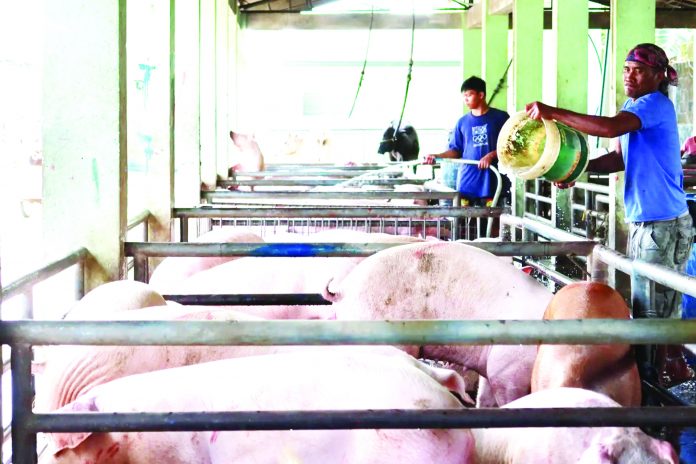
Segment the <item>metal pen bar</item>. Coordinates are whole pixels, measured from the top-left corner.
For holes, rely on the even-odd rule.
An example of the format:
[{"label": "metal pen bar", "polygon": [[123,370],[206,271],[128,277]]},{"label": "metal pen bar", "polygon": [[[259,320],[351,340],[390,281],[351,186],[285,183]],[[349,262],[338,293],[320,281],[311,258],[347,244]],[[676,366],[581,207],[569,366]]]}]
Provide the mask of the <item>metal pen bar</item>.
[{"label": "metal pen bar", "polygon": [[576,182],[572,188],[585,190],[590,192],[594,192],[604,194],[609,194],[609,187],[602,185],[593,183],[583,182]]},{"label": "metal pen bar", "polygon": [[689,295],[696,296],[696,278],[673,270],[664,266],[649,263],[638,260],[633,260],[620,253],[601,245],[597,245],[594,249],[593,253],[594,257],[614,268],[629,275],[635,275],[645,277],[656,283],[664,285],[678,291]]},{"label": "metal pen bar", "polygon": [[235,178],[242,177],[248,177],[252,176],[257,177],[288,177],[309,176],[326,177],[324,176],[335,177],[353,177],[363,173],[375,171],[369,168],[347,169],[332,169],[324,168],[306,169],[281,169],[268,171],[255,171],[239,172],[235,173]]},{"label": "metal pen bar", "polygon": [[81,248],[63,258],[53,262],[31,273],[26,275],[19,279],[2,288],[2,299],[8,299],[14,296],[22,293],[29,289],[37,282],[51,277],[74,265],[79,264],[85,260],[89,253],[86,248]]},{"label": "metal pen bar", "polygon": [[[196,256],[200,257],[227,256],[286,257],[330,257],[367,256],[386,249],[404,245],[400,243],[203,243],[125,242],[125,256],[144,256],[151,257],[162,256],[187,257]],[[467,245],[488,251],[499,256],[550,256],[572,254],[587,255],[592,253],[595,242],[579,240],[570,242],[466,242]]]},{"label": "metal pen bar", "polygon": [[503,213],[500,217],[501,222],[515,227],[522,228],[525,232],[529,232],[544,236],[549,239],[559,241],[566,241],[585,240],[590,241],[583,237],[558,229],[546,224],[546,221],[540,222],[536,219],[531,219],[527,217],[522,218]]},{"label": "metal pen bar", "polygon": [[696,407],[663,407],[634,408],[603,407],[593,408],[527,408],[519,409],[473,408],[457,410],[398,410],[282,411],[243,411],[233,412],[113,413],[37,414],[33,416],[30,425],[32,432],[80,432],[90,430],[98,432],[123,431],[190,431],[195,430],[220,431],[283,430],[408,429],[416,428],[431,429],[532,427],[571,427],[612,426],[635,427],[649,425],[682,426],[696,425]]},{"label": "metal pen bar", "polygon": [[287,191],[285,192],[265,192],[255,191],[251,192],[229,191],[226,190],[222,191],[207,191],[201,192],[201,197],[207,200],[224,199],[265,199],[271,201],[275,201],[280,199],[325,200],[345,199],[358,200],[381,200],[404,199],[454,199],[455,193],[450,192],[405,192],[383,191],[369,192],[371,191],[345,192],[324,192],[320,191],[298,192]]},{"label": "metal pen bar", "polygon": [[526,261],[526,265],[527,264],[531,266],[540,271],[550,279],[555,282],[561,285],[567,285],[578,281],[558,272],[551,268],[536,260],[531,259]]},{"label": "metal pen bar", "polygon": [[36,435],[31,429],[31,411],[34,395],[34,390],[31,370],[32,350],[30,345],[22,344],[13,344],[11,356],[12,381],[12,429],[11,434],[13,446],[13,464],[33,464],[37,461],[36,448]]},{"label": "metal pen bar", "polygon": [[[302,186],[331,186],[343,182],[343,179],[301,179],[293,178],[291,179],[259,179],[237,180],[218,180],[217,185],[224,188],[242,186],[277,187]],[[409,184],[423,184],[427,179],[399,178],[371,178],[353,181],[352,185],[366,185],[389,186]]]},{"label": "metal pen bar", "polygon": [[445,217],[497,217],[504,213],[504,208],[461,208],[439,207],[354,207],[348,206],[339,208],[331,207],[213,207],[204,206],[196,208],[174,208],[173,216],[179,218],[211,218],[348,218],[398,218],[435,219]]},{"label": "metal pen bar", "polygon": [[221,305],[257,305],[261,306],[266,305],[331,305],[331,302],[326,300],[319,294],[198,294],[194,295],[163,295],[163,298],[168,301],[173,301],[185,305],[212,305],[216,306]]},{"label": "metal pen bar", "polygon": [[147,221],[150,215],[150,210],[144,210],[129,220],[127,224],[127,230],[131,230],[143,223]]},{"label": "metal pen bar", "polygon": [[635,320],[588,319],[584,320],[550,320],[546,321],[498,320],[458,321],[453,320],[365,321],[287,320],[275,321],[15,321],[0,322],[0,342],[7,344],[27,343],[34,345],[73,344],[78,345],[343,345],[442,345],[451,344],[474,345],[505,344],[604,344],[608,343],[651,344],[680,344],[696,342],[696,320],[641,319]]}]

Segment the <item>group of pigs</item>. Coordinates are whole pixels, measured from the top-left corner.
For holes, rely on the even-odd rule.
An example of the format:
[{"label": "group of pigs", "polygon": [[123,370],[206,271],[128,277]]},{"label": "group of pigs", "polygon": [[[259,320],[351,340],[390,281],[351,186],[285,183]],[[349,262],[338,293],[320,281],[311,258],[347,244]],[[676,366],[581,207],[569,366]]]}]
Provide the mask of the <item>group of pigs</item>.
[{"label": "group of pigs", "polygon": [[[628,345],[532,345],[438,346],[301,346],[59,346],[37,350],[35,411],[40,412],[140,412],[398,409],[463,409],[473,388],[463,380],[466,370],[479,373],[476,406],[514,408],[640,406],[640,381]],[[149,285],[131,281],[111,282],[95,289],[78,302],[67,318],[78,320],[244,320],[302,318],[348,320],[629,318],[629,311],[619,293],[602,284],[585,282],[568,285],[553,295],[543,285],[499,257],[462,243],[342,231],[343,242],[405,242],[365,258],[166,258],[154,271]],[[58,433],[48,435],[50,445],[41,463],[314,463],[379,464],[408,463],[518,463],[678,463],[676,455],[670,444],[650,437],[637,428],[599,427],[591,428],[533,428],[357,430]],[[162,293],[321,293],[333,303],[329,306],[199,307],[165,302]],[[202,241],[262,242],[248,230],[219,229],[198,239]],[[275,241],[337,242],[338,231],[328,231],[313,237],[277,236]],[[434,365],[422,363],[416,357],[440,362]]]}]

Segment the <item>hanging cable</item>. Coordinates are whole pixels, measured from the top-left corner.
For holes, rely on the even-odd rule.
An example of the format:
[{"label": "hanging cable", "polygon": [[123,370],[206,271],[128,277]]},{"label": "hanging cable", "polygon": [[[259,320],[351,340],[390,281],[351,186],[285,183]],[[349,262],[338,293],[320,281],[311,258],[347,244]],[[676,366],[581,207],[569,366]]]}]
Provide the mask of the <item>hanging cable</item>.
[{"label": "hanging cable", "polygon": [[364,61],[363,64],[358,85],[356,92],[351,109],[349,113],[348,118],[352,116],[358,97],[364,77],[365,73],[366,66],[368,58],[371,35],[371,32],[373,27],[374,13],[374,5],[373,3],[371,10],[370,24],[369,26],[367,43]]},{"label": "hanging cable", "polygon": [[398,131],[402,123],[408,96],[409,89],[410,83],[412,76],[413,58],[415,31],[415,9],[413,7],[412,12],[411,44],[409,63],[404,99],[403,102],[400,117],[397,125],[394,131],[393,140],[396,141]]},{"label": "hanging cable", "polygon": [[507,74],[510,67],[513,61],[511,58],[504,72],[497,85],[490,97],[488,102],[489,106],[493,100],[502,88],[506,79]]}]

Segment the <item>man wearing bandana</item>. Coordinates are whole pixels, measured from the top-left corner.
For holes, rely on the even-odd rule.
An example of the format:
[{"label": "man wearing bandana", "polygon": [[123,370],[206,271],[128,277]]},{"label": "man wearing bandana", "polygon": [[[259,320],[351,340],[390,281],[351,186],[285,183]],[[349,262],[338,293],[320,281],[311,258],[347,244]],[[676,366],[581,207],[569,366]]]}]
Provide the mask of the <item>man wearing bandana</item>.
[{"label": "man wearing bandana", "polygon": [[[677,73],[669,64],[665,52],[655,44],[645,43],[636,46],[627,54],[623,70],[624,90],[628,98],[619,113],[612,117],[585,115],[535,102],[525,105],[528,116],[535,119],[554,119],[589,135],[618,139],[614,151],[590,161],[587,171],[601,173],[625,171],[624,196],[626,219],[629,223],[628,257],[662,265],[684,272],[693,239],[692,223],[683,189],[683,172],[680,160],[680,150],[675,109],[667,94],[668,85],[678,85]],[[655,306],[650,308],[634,308],[633,318],[679,318],[681,314],[681,294],[656,283],[655,288]],[[655,350],[649,347],[636,353],[643,359],[639,366],[642,375],[654,378],[671,356],[681,362],[681,348],[666,346]],[[667,385],[694,375],[683,362],[677,368],[663,373],[659,379]],[[573,184],[556,184],[561,189]]]}]

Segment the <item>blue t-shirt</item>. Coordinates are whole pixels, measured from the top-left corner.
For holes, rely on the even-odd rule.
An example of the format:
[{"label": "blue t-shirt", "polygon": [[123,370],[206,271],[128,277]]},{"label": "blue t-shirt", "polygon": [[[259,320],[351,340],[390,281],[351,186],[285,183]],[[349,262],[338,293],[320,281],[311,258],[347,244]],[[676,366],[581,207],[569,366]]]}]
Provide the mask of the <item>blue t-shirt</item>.
[{"label": "blue t-shirt", "polygon": [[635,114],[642,122],[639,130],[622,135],[620,140],[625,170],[624,200],[627,221],[633,222],[654,221],[674,219],[687,211],[686,197],[683,188],[683,172],[680,160],[680,148],[675,109],[668,97],[657,91],[635,99],[628,99],[621,110]]},{"label": "blue t-shirt", "polygon": [[[460,118],[455,127],[450,141],[449,148],[460,153],[462,159],[474,160],[478,161],[486,154],[496,149],[498,136],[504,123],[509,117],[508,113],[494,108],[490,108],[485,114],[478,116],[469,113]],[[458,191],[464,195],[474,198],[487,198],[492,196],[495,183],[491,178],[492,173],[488,169],[480,170],[476,165],[462,164],[458,170],[456,187]],[[497,161],[492,164],[496,165]]]}]

